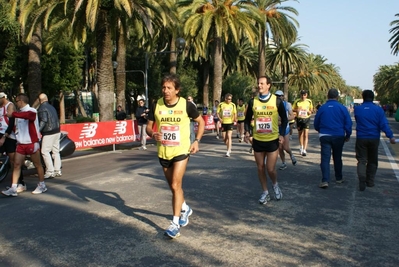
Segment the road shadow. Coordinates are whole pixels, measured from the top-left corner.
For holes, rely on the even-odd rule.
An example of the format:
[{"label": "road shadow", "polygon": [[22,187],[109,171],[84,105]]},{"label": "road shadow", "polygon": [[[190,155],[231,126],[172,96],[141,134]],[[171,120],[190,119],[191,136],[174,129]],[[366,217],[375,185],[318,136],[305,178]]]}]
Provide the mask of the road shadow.
[{"label": "road shadow", "polygon": [[65,188],[77,196],[79,198],[84,201],[90,201],[90,199],[106,205],[111,206],[122,212],[124,215],[131,216],[153,227],[158,231],[164,230],[155,223],[146,217],[139,214],[153,215],[166,218],[169,215],[154,212],[147,210],[134,208],[126,205],[125,200],[122,199],[118,193],[107,191],[95,190],[86,188],[79,186],[68,186]]}]

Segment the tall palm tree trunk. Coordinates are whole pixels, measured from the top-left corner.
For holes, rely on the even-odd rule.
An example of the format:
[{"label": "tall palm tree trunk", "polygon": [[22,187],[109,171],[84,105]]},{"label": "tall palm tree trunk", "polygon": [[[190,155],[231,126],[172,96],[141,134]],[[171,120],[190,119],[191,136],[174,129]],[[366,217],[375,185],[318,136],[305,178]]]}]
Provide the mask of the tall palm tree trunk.
[{"label": "tall palm tree trunk", "polygon": [[42,86],[41,71],[41,65],[42,43],[42,24],[38,23],[35,30],[32,35],[32,37],[29,43],[28,60],[28,75],[27,80],[31,105],[34,106],[34,102],[36,101],[38,96],[41,91]]},{"label": "tall palm tree trunk", "polygon": [[96,33],[97,45],[97,79],[99,103],[99,121],[110,121],[114,119],[113,112],[114,114],[114,89],[115,85],[114,80],[112,60],[112,44],[110,27],[107,15],[107,11],[103,10],[99,10],[98,20]]},{"label": "tall palm tree trunk", "polygon": [[84,78],[84,85],[83,89],[86,90],[88,90],[89,86],[89,49],[87,44],[86,44],[84,49],[85,57],[85,64],[83,76]]},{"label": "tall palm tree trunk", "polygon": [[117,47],[117,52],[116,59],[118,63],[118,66],[116,70],[116,91],[117,105],[121,105],[124,111],[126,109],[125,105],[126,101],[125,93],[126,89],[126,43],[125,35],[123,27],[120,27],[118,32]]},{"label": "tall palm tree trunk", "polygon": [[265,69],[266,71],[265,62],[265,54],[266,40],[266,35],[265,31],[264,31],[261,26],[261,38],[258,49],[259,57],[258,78],[265,75],[266,74]]},{"label": "tall palm tree trunk", "polygon": [[[177,59],[178,53],[170,53],[169,58],[169,72],[172,74],[176,74],[177,72]],[[170,39],[170,51],[176,51],[176,48],[175,37],[172,35]]]},{"label": "tall palm tree trunk", "polygon": [[285,74],[284,77],[284,84],[283,88],[284,92],[284,97],[287,102],[289,98],[288,97],[289,93],[288,88],[289,87],[288,82],[288,74]]},{"label": "tall palm tree trunk", "polygon": [[65,123],[65,103],[64,94],[62,90],[61,90],[59,94],[59,100],[60,98],[59,102],[60,114],[59,113],[60,119],[60,123],[63,124]]},{"label": "tall palm tree trunk", "polygon": [[209,73],[210,65],[209,60],[206,60],[203,65],[203,72],[204,70],[203,77],[203,83],[204,81],[203,90],[203,101],[206,107],[207,106],[208,108],[209,104],[209,85],[210,77]]},{"label": "tall palm tree trunk", "polygon": [[216,37],[214,41],[215,43],[214,58],[214,62],[213,93],[213,101],[218,100],[218,102],[221,98],[222,88],[222,79],[223,71],[222,67],[223,63],[222,54],[222,41],[221,37]]}]

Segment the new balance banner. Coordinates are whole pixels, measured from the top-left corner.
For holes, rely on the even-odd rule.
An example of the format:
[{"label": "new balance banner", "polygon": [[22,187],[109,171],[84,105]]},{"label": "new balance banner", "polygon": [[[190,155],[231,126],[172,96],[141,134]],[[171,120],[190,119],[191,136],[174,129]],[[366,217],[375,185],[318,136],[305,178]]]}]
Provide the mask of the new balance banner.
[{"label": "new balance banner", "polygon": [[131,142],[136,141],[136,132],[137,126],[135,127],[136,122],[131,120],[125,120],[123,121],[92,122],[87,123],[65,124],[61,125],[61,131],[64,131],[68,133],[68,137],[75,142],[76,150],[108,145]]}]

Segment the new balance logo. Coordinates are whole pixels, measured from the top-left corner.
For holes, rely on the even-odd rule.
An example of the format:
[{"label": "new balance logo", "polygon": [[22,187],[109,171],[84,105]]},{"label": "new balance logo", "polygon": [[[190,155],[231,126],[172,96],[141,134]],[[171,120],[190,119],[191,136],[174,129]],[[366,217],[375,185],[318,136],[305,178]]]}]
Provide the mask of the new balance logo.
[{"label": "new balance logo", "polygon": [[127,121],[117,121],[115,127],[113,134],[114,135],[121,135],[126,133],[126,131]]},{"label": "new balance logo", "polygon": [[84,125],[80,135],[79,139],[87,138],[91,138],[95,136],[98,125],[97,123],[88,123],[84,124]]}]

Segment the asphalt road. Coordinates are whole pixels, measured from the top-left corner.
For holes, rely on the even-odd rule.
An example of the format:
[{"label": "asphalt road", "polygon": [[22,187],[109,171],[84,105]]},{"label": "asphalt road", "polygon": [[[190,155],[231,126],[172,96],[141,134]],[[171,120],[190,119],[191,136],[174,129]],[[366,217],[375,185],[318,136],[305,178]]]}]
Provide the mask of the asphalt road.
[{"label": "asphalt road", "polygon": [[[311,130],[307,157],[297,156],[298,164],[278,172],[279,184],[285,197],[280,201],[273,200],[266,205],[259,205],[258,201],[261,191],[253,158],[248,152],[249,145],[239,143],[235,137],[231,158],[225,158],[225,145],[209,132],[202,140],[199,153],[191,157],[184,180],[185,199],[193,210],[189,225],[181,229],[181,238],[171,240],[163,236],[164,229],[168,226],[171,219],[171,196],[157,158],[155,146],[149,145],[147,151],[139,151],[134,144],[123,146],[130,149],[107,152],[95,150],[76,152],[74,156],[63,161],[63,177],[47,180],[48,191],[40,196],[31,194],[38,180],[33,173],[27,178],[28,190],[17,197],[0,197],[0,207],[2,214],[0,221],[0,266],[385,266],[399,266],[399,205],[398,145],[381,144],[379,151],[380,163],[375,186],[359,193],[356,175],[356,161],[354,152],[355,136],[344,147],[344,184],[338,185],[333,183],[325,190],[317,188],[320,180],[319,157],[320,145],[315,131]],[[298,156],[298,146],[296,132],[291,143],[294,153]],[[399,138],[399,123],[391,123]],[[0,183],[1,189],[10,184],[7,180]]]}]

